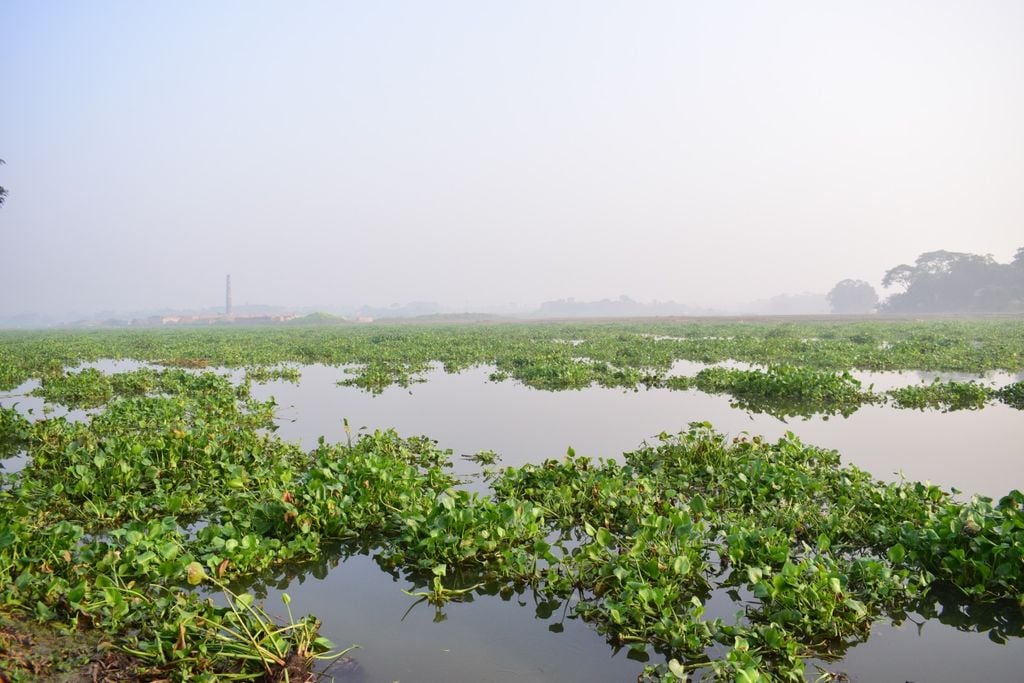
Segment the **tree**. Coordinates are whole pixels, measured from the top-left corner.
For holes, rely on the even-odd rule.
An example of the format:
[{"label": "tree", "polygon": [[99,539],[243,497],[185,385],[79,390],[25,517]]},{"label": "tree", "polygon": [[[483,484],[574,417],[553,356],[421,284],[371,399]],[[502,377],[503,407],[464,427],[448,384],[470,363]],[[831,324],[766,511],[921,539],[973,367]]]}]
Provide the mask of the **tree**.
[{"label": "tree", "polygon": [[[7,193],[7,190],[2,186],[0,186],[0,207],[4,204]],[[3,165],[5,163],[3,159],[0,159],[0,165]]]},{"label": "tree", "polygon": [[841,314],[864,314],[873,312],[878,305],[879,299],[875,289],[868,283],[862,280],[844,279],[835,285],[827,295],[828,300],[832,313]]},{"label": "tree", "polygon": [[1024,258],[1024,249],[1020,249],[1012,264],[999,264],[991,256],[941,250],[921,254],[913,265],[901,264],[887,271],[882,282],[886,288],[897,286],[904,290],[889,297],[882,308],[887,311],[901,313],[934,312],[984,312],[1015,311],[1024,309],[1024,268],[1019,267]]}]

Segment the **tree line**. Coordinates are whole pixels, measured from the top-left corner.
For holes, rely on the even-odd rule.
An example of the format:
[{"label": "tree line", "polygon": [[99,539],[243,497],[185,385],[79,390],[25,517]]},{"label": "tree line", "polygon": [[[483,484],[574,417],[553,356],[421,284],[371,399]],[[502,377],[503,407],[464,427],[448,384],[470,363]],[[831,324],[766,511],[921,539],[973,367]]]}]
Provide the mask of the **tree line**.
[{"label": "tree line", "polygon": [[900,290],[882,300],[870,284],[862,280],[846,279],[836,284],[827,296],[832,312],[844,314],[883,313],[923,313],[1024,312],[1024,247],[1017,250],[1011,263],[998,263],[992,256],[942,250],[922,253],[913,264],[900,264],[885,272],[882,285],[886,288],[896,287]]}]

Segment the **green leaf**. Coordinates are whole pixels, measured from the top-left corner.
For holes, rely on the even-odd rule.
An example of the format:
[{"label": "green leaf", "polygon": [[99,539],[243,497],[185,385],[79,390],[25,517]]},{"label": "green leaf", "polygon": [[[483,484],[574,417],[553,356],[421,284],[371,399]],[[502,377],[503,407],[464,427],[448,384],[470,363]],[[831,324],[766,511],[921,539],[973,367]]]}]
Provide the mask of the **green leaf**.
[{"label": "green leaf", "polygon": [[736,683],[759,683],[765,680],[759,672],[754,668],[751,667],[746,669],[738,670],[736,676]]},{"label": "green leaf", "polygon": [[677,659],[671,659],[668,663],[669,672],[679,680],[682,681],[687,681],[688,679],[685,668]]},{"label": "green leaf", "polygon": [[860,618],[864,618],[868,613],[865,605],[861,602],[852,598],[849,598],[843,602],[848,608],[855,612],[856,615]]},{"label": "green leaf", "polygon": [[187,580],[189,584],[194,586],[200,584],[207,576],[204,568],[199,562],[193,561],[186,568]]},{"label": "green leaf", "polygon": [[894,564],[898,564],[902,563],[906,555],[905,548],[900,544],[896,544],[889,549],[887,554],[890,561]]}]

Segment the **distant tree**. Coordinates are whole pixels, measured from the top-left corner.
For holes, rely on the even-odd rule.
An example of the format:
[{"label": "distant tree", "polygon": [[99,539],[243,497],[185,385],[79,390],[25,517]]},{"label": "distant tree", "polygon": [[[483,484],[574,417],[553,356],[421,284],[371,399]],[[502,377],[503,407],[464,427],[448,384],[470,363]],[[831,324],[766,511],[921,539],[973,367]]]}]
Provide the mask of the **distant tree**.
[{"label": "distant tree", "polygon": [[832,313],[841,314],[863,314],[873,312],[879,304],[879,298],[874,288],[868,283],[862,280],[844,279],[835,285],[827,295],[828,300]]},{"label": "distant tree", "polygon": [[[7,193],[7,190],[2,186],[0,186],[0,207],[4,204]],[[0,159],[0,165],[3,165],[5,163],[3,159]]]},{"label": "distant tree", "polygon": [[1012,264],[999,264],[991,256],[941,250],[921,254],[913,265],[901,264],[887,271],[883,279],[884,287],[900,287],[904,290],[890,296],[882,308],[887,311],[902,313],[925,312],[988,312],[1024,310],[1024,268],[1019,266],[1024,259],[1024,249],[1019,249]]}]

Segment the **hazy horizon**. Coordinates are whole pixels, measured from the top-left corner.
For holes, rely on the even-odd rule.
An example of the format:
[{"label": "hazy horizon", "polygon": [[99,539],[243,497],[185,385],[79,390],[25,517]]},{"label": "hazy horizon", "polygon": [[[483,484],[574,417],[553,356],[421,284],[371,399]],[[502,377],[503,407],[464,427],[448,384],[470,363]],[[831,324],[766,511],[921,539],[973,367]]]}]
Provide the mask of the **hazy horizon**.
[{"label": "hazy horizon", "polygon": [[426,301],[473,310],[512,304],[528,309],[548,300],[633,298],[723,308],[784,293],[826,292],[841,278],[865,279],[877,287],[886,270],[936,248],[990,255],[1005,263],[1024,242],[1024,3],[986,2],[747,3],[743,2],[305,3],[299,6],[256,2],[174,4],[7,2],[0,15],[0,182],[10,192],[0,212],[0,315],[221,307],[225,274],[231,273],[237,303],[324,308]]}]

